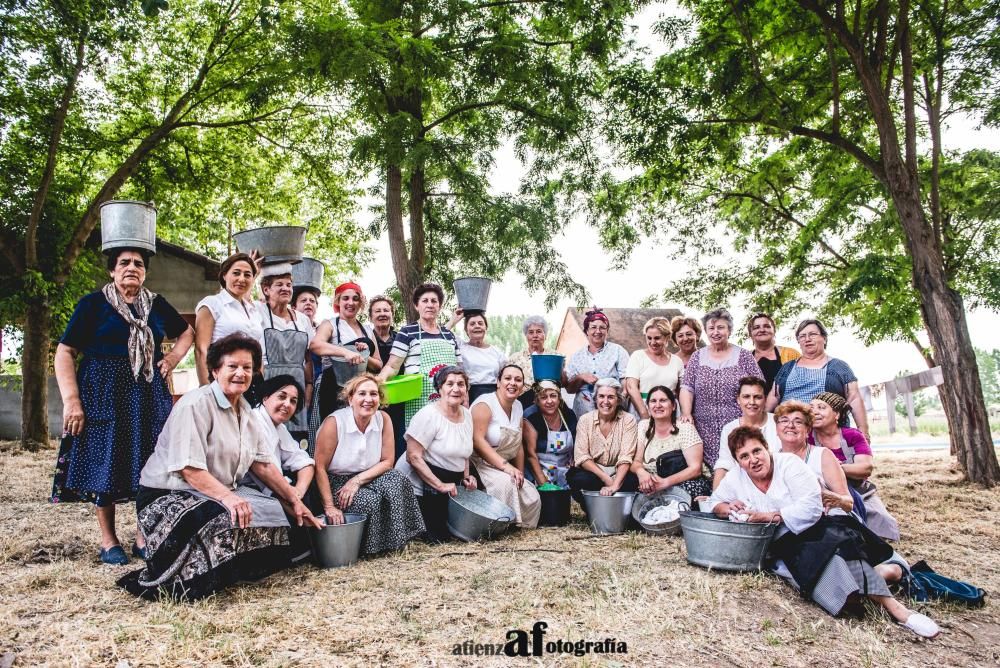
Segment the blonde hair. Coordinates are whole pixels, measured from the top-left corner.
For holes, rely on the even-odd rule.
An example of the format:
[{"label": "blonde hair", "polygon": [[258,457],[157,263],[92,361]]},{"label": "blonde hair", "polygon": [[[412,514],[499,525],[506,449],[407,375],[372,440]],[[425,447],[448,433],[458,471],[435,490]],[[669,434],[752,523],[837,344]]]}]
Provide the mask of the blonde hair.
[{"label": "blonde hair", "polygon": [[650,319],[645,323],[642,329],[643,335],[649,328],[655,328],[663,335],[665,339],[670,340],[672,336],[671,325],[669,321],[666,318],[657,316]]},{"label": "blonde hair", "polygon": [[670,324],[671,334],[670,339],[676,344],[675,335],[685,326],[690,327],[696,334],[696,336],[700,338],[702,334],[702,324],[696,319],[682,315],[678,315],[673,318]]},{"label": "blonde hair", "polygon": [[341,398],[348,403],[357,391],[361,384],[368,381],[374,382],[377,387],[380,405],[385,404],[385,397],[384,384],[373,374],[369,372],[364,372],[352,378],[345,383],[341,392]]},{"label": "blonde hair", "polygon": [[781,418],[795,412],[802,414],[805,425],[807,428],[811,429],[813,425],[813,418],[811,408],[803,402],[795,400],[788,400],[777,407],[774,412],[774,420],[776,421]]}]

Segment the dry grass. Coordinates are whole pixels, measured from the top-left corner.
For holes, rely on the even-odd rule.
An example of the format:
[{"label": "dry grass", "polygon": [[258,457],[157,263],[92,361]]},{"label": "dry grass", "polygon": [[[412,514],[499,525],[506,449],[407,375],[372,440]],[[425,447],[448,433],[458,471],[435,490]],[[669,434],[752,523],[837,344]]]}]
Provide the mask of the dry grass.
[{"label": "dry grass", "polygon": [[[413,545],[402,553],[330,572],[306,566],[195,604],[141,603],[115,588],[113,581],[130,567],[103,567],[96,561],[97,530],[91,509],[81,504],[54,506],[46,503],[55,453],[13,454],[9,445],[0,454],[0,653],[15,652],[17,666],[62,665],[299,666],[328,665],[464,665],[811,666],[979,666],[1000,664],[1000,620],[991,606],[975,611],[938,604],[926,610],[946,629],[937,640],[926,642],[898,628],[879,612],[851,620],[832,619],[769,576],[712,573],[685,564],[683,540],[631,534],[593,539],[580,521],[564,529],[524,531],[487,544]],[[903,521],[904,537],[898,549],[911,560],[925,558],[942,573],[975,583],[994,593],[1000,586],[995,560],[1000,544],[994,508],[1000,507],[1000,490],[984,491],[962,483],[945,456],[910,453],[881,456],[879,481],[884,499]],[[547,640],[598,640],[609,636],[628,643],[628,655],[545,655],[541,660],[451,656],[452,647],[463,640],[499,644],[508,629],[528,629],[538,620],[549,622]],[[121,538],[132,539],[134,514],[128,508],[120,515]]]}]

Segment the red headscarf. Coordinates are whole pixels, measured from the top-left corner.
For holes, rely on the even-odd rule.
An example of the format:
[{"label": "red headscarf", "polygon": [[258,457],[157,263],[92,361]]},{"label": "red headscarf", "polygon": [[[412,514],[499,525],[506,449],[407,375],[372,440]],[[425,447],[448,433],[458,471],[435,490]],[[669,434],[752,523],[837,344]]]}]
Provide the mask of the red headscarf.
[{"label": "red headscarf", "polygon": [[588,329],[590,323],[594,321],[602,321],[610,327],[609,320],[602,310],[593,305],[592,309],[586,312],[583,322],[583,329],[585,333]]},{"label": "red headscarf", "polygon": [[339,295],[348,290],[354,290],[364,301],[364,295],[360,286],[356,283],[349,281],[337,286],[334,291],[333,308],[336,313],[340,313],[339,300]]}]

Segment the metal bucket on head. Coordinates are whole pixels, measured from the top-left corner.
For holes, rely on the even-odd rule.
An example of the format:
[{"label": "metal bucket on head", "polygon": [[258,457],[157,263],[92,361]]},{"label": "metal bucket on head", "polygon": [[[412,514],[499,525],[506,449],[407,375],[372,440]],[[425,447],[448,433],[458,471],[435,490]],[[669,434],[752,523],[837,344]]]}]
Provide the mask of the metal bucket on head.
[{"label": "metal bucket on head", "polygon": [[249,253],[255,249],[267,264],[283,262],[294,263],[301,262],[304,249],[305,237],[307,228],[299,226],[275,226],[265,227],[233,233],[232,237],[239,252]]},{"label": "metal bucket on head", "polygon": [[[344,513],[344,523],[339,525],[327,525],[320,529],[312,529],[310,533],[312,540],[314,558],[318,565],[324,568],[334,568],[348,566],[356,562],[359,557],[367,519],[367,515],[359,513]],[[320,517],[325,523],[325,515]]]},{"label": "metal bucket on head", "polygon": [[486,311],[492,280],[482,277],[463,277],[455,280],[453,284],[459,306],[466,311]]},{"label": "metal bucket on head", "polygon": [[480,490],[467,490],[460,487],[456,496],[449,497],[447,526],[450,532],[455,536],[467,542],[472,542],[497,536],[506,531],[516,518],[515,512],[504,503]]},{"label": "metal bucket on head", "polygon": [[592,534],[600,535],[617,534],[622,533],[626,530],[631,514],[631,510],[636,494],[632,492],[617,492],[613,495],[607,496],[601,495],[599,491],[583,490],[583,497]]},{"label": "metal bucket on head", "polygon": [[303,257],[301,262],[293,265],[292,270],[292,279],[294,288],[307,287],[322,291],[322,289],[325,266],[321,261],[308,257]]},{"label": "metal bucket on head", "polygon": [[128,247],[142,249],[155,255],[156,225],[157,208],[150,203],[130,200],[112,200],[100,204],[102,252],[107,253],[116,248]]},{"label": "metal bucket on head", "polygon": [[776,523],[754,523],[734,522],[718,518],[710,513],[687,511],[681,513],[681,525],[686,546],[688,562],[707,568],[731,571],[760,571],[768,548],[778,527]]}]

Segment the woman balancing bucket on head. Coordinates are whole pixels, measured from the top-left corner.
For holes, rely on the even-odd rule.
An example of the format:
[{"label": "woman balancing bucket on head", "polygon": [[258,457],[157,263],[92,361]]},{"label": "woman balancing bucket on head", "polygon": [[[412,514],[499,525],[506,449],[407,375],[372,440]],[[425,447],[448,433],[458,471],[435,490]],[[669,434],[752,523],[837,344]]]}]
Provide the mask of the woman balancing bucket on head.
[{"label": "woman balancing bucket on head", "polygon": [[[102,289],[79,300],[54,355],[55,373],[63,403],[63,437],[60,448],[51,498],[52,502],[87,501],[94,504],[101,534],[100,558],[103,563],[122,564],[130,561],[119,541],[115,525],[116,505],[134,499],[139,485],[139,473],[152,451],[173,403],[165,378],[189,350],[195,334],[167,300],[144,287],[155,236],[155,225],[143,247],[117,246],[120,241],[109,236],[112,226],[102,231],[110,281]],[[102,217],[121,206],[153,208],[143,204],[111,202],[102,206]],[[139,530],[131,553],[144,557],[145,537]],[[161,345],[164,339],[177,339],[171,351],[164,356]],[[75,361],[83,355],[77,371]]]}]

